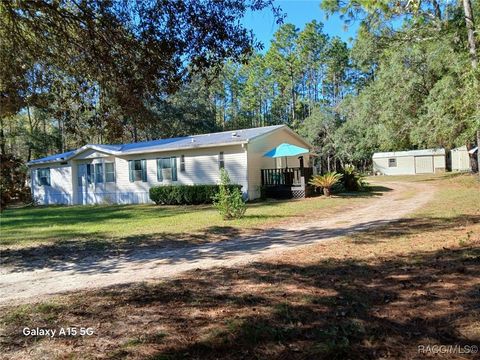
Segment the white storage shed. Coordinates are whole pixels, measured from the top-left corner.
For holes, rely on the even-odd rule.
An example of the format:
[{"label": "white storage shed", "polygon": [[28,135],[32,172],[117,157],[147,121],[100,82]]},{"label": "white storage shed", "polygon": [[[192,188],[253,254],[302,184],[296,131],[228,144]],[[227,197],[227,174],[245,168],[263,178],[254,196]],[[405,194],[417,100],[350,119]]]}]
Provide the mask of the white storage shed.
[{"label": "white storage shed", "polygon": [[446,165],[445,149],[425,149],[421,150],[416,150],[392,152],[387,152],[375,153],[373,156],[373,169],[375,174],[392,175],[404,175],[427,174],[445,171]]},{"label": "white storage shed", "polygon": [[466,146],[460,146],[462,147],[458,147],[451,150],[451,165],[452,171],[471,171],[471,168],[469,152]]}]

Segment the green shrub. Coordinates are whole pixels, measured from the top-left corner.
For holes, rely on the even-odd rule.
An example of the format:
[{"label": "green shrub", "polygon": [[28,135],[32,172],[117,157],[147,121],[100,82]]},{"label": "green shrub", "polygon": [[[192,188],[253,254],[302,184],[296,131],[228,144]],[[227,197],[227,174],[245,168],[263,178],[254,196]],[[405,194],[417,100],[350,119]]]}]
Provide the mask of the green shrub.
[{"label": "green shrub", "polygon": [[364,176],[359,173],[356,169],[354,165],[346,164],[343,170],[343,174],[342,181],[344,186],[347,191],[362,191],[368,185],[364,179]]},{"label": "green shrub", "polygon": [[246,209],[246,205],[243,199],[242,194],[239,188],[237,187],[232,188],[230,180],[228,173],[225,169],[221,169],[220,177],[221,179],[219,187],[219,191],[214,197],[214,205],[219,211],[222,216],[225,220],[241,218],[245,213]]},{"label": "green shrub", "polygon": [[[149,195],[151,200],[157,204],[175,205],[190,204],[207,204],[213,202],[213,198],[220,190],[220,185],[209,185],[203,184],[201,185],[173,185],[157,186],[150,188]],[[241,185],[228,185],[229,190],[237,189],[240,193]]]},{"label": "green shrub", "polygon": [[317,188],[322,188],[325,196],[330,196],[332,187],[336,185],[342,178],[342,174],[341,174],[334,172],[329,172],[323,175],[317,175],[313,176],[309,182],[309,184],[314,186]]}]

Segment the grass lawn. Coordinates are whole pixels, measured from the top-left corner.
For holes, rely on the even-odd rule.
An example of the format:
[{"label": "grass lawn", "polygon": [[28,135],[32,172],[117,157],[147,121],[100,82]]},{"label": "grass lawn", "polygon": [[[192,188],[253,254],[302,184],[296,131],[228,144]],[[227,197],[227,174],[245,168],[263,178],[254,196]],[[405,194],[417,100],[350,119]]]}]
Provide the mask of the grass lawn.
[{"label": "grass lawn", "polygon": [[217,210],[209,206],[170,206],[140,205],[44,207],[6,210],[1,216],[1,228],[0,247],[8,247],[57,243],[67,241],[88,241],[96,246],[107,246],[112,243],[151,244],[169,240],[174,241],[199,242],[207,240],[221,239],[223,235],[231,236],[237,232],[270,225],[290,218],[308,216],[315,213],[331,212],[340,207],[353,205],[358,202],[364,202],[367,198],[382,193],[374,191],[360,196],[347,196],[327,198],[323,196],[304,200],[278,201],[266,201],[249,204],[245,217],[239,220],[223,221]]},{"label": "grass lawn", "polygon": [[[418,346],[436,345],[469,346],[480,346],[480,185],[472,176],[435,178],[431,184],[439,188],[433,200],[414,214],[391,224],[330,242],[310,246],[283,253],[244,267],[193,271],[177,279],[114,287],[59,296],[43,303],[4,308],[0,310],[0,322],[3,328],[0,343],[2,354],[18,358],[40,358],[47,354],[50,358],[163,359],[205,358],[210,359],[376,359],[385,358],[410,359],[430,357],[456,359],[468,359],[476,356],[457,351],[445,354],[420,353]],[[96,334],[90,337],[40,338],[26,338],[21,335],[21,328],[26,325],[53,328],[75,325],[94,328]]]}]

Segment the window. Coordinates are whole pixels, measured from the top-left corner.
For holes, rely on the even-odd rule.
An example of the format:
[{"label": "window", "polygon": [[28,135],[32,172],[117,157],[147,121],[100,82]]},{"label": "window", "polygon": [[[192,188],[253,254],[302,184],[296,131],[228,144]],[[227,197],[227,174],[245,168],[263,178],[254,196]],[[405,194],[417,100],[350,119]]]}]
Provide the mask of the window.
[{"label": "window", "polygon": [[88,184],[92,184],[94,181],[94,165],[92,164],[86,164],[86,169],[87,175],[86,173],[87,182]]},{"label": "window", "polygon": [[102,163],[98,163],[94,165],[95,167],[95,183],[103,183],[103,165]]},{"label": "window", "polygon": [[219,169],[221,169],[225,167],[224,156],[224,152],[220,152],[219,155]]},{"label": "window", "polygon": [[130,182],[141,181],[146,182],[147,180],[147,176],[146,161],[147,160],[144,159],[140,160],[130,160],[129,163],[129,176]]},{"label": "window", "polygon": [[391,158],[389,159],[388,160],[388,166],[391,167],[397,167],[397,159],[395,158]]},{"label": "window", "polygon": [[43,168],[37,170],[37,176],[38,184],[41,186],[50,186],[51,182],[50,181],[50,168]]},{"label": "window", "polygon": [[180,172],[185,172],[185,157],[186,156],[182,155],[180,157]]},{"label": "window", "polygon": [[105,163],[105,182],[115,182],[115,170],[114,163]]},{"label": "window", "polygon": [[168,180],[177,181],[177,174],[176,157],[169,157],[165,158],[161,158],[157,159],[157,180],[161,182],[161,181]]}]

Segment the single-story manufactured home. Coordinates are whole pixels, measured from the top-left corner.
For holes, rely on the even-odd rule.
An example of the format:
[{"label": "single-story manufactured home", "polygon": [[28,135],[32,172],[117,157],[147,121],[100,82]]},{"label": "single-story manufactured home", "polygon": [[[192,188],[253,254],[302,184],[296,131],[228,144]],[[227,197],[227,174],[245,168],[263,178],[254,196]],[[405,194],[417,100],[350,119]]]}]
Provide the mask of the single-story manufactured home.
[{"label": "single-story manufactured home", "polygon": [[[31,173],[31,185],[33,197],[41,204],[85,204],[108,203],[149,203],[149,189],[153,186],[169,184],[218,184],[220,169],[225,167],[233,183],[240,184],[245,198],[252,199],[260,197],[262,185],[288,186],[292,189],[303,184],[304,190],[305,178],[305,165],[309,164],[309,151],[313,148],[308,142],[285,125],[262,127],[134,143],[116,145],[90,144],[75,150],[34,160],[28,163]],[[304,155],[288,158],[274,158],[264,156],[266,152],[283,143],[295,145],[309,150]]]},{"label": "single-story manufactured home", "polygon": [[418,150],[391,152],[382,152],[373,154],[373,170],[375,174],[390,175],[404,175],[429,174],[439,172],[444,172],[446,168],[446,156],[445,149],[425,149],[423,150]]}]

